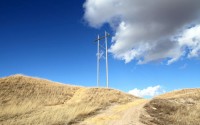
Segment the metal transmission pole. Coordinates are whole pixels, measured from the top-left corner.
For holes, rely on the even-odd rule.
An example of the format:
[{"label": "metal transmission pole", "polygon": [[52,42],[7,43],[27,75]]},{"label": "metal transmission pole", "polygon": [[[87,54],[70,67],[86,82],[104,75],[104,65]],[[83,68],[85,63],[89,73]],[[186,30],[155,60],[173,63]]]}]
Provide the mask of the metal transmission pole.
[{"label": "metal transmission pole", "polygon": [[99,88],[100,82],[100,40],[105,39],[105,48],[103,47],[104,48],[106,52],[105,51],[106,55],[106,83],[107,89],[109,87],[108,74],[108,47],[107,38],[111,35],[109,34],[105,31],[105,36],[101,37],[99,37],[99,34],[96,40],[94,41],[97,42],[97,85]]},{"label": "metal transmission pole", "polygon": [[109,35],[105,30],[105,39],[106,53],[106,81],[107,89],[109,87],[108,82],[108,48],[107,45],[108,47],[107,42],[107,38]]},{"label": "metal transmission pole", "polygon": [[98,34],[97,43],[97,86],[98,88],[100,84],[99,73],[100,75],[99,71],[100,65],[99,66],[100,56],[100,51],[99,46],[100,44],[99,43],[100,39],[98,38],[100,38]]}]

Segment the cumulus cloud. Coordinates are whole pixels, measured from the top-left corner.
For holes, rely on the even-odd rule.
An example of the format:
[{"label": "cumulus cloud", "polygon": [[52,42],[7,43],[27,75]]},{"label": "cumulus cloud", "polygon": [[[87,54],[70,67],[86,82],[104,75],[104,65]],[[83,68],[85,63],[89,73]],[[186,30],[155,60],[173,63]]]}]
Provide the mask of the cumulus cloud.
[{"label": "cumulus cloud", "polygon": [[162,86],[158,85],[153,87],[148,87],[144,89],[141,90],[136,88],[132,90],[131,90],[127,93],[134,95],[134,96],[143,97],[148,96],[149,97],[153,97],[157,95],[161,94],[165,92],[161,87]]},{"label": "cumulus cloud", "polygon": [[190,58],[195,57],[199,57],[200,53],[200,25],[198,25],[196,26],[191,28],[184,31],[184,32],[180,38],[178,38],[178,41],[180,45],[181,46],[187,49],[188,50],[188,54],[187,57]]},{"label": "cumulus cloud", "polygon": [[[167,63],[170,64],[180,59],[181,57],[186,55],[190,58],[199,56],[200,42],[199,35],[195,30],[199,31],[200,18],[200,0],[86,0],[83,6],[85,11],[84,18],[90,26],[97,28],[105,24],[108,23],[115,32],[115,34],[112,39],[112,44],[109,50],[113,55],[117,59],[124,60],[126,64],[133,60],[137,60],[138,64],[142,64],[154,61],[167,60]],[[189,52],[186,50],[189,49]]]}]

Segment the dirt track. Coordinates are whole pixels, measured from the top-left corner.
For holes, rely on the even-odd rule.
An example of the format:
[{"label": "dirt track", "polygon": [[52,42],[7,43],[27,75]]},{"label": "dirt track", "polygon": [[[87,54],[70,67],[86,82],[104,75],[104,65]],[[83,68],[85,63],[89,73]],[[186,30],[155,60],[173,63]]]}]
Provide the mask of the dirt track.
[{"label": "dirt track", "polygon": [[148,100],[140,99],[126,104],[114,106],[112,106],[108,109],[104,111],[101,112],[95,116],[91,117],[80,123],[78,124],[81,125],[145,125],[141,123],[139,119],[141,113],[144,112],[143,106],[148,102]]}]

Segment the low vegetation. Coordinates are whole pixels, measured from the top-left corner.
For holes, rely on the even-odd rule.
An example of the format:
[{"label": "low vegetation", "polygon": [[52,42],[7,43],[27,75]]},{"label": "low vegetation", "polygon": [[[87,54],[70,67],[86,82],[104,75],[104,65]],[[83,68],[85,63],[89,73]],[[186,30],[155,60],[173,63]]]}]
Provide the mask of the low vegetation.
[{"label": "low vegetation", "polygon": [[120,104],[124,104],[128,102],[136,100],[138,98],[128,94],[123,93],[119,91],[111,89],[99,88],[86,88],[68,85],[57,83],[51,81],[19,75],[9,76],[11,77],[1,78],[0,81],[0,124],[10,125],[31,124],[43,125],[56,124],[62,125],[66,124],[68,125],[77,123],[92,115],[96,114],[101,111],[106,109],[110,106]]},{"label": "low vegetation", "polygon": [[181,90],[168,93],[161,95],[153,99],[143,107],[146,109],[146,115],[145,113],[141,115],[141,121],[144,123],[148,125],[155,125],[153,124],[160,125],[200,125],[200,89],[184,89],[186,90]]},{"label": "low vegetation", "polygon": [[31,124],[36,125],[104,125],[113,124],[122,125],[126,124],[135,125],[175,125],[200,125],[200,89],[188,89],[175,91],[158,96],[150,100],[142,99],[116,90],[103,88],[90,88],[75,86],[53,82],[52,81],[20,75],[15,75],[0,79],[0,125],[27,125]]}]

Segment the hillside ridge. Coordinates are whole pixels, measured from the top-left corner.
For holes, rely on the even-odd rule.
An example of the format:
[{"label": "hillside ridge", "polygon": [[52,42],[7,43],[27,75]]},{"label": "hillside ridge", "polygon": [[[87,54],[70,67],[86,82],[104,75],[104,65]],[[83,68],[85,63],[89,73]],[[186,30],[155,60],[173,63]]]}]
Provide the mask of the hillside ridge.
[{"label": "hillside ridge", "polygon": [[19,125],[28,124],[39,125],[37,124],[47,125],[51,124],[58,125],[130,125],[166,125],[170,124],[177,125],[200,125],[200,88],[178,90],[166,93],[149,100],[141,98],[113,89],[109,88],[85,87],[59,83],[44,79],[17,74],[11,76],[0,78],[0,124],[5,125]]},{"label": "hillside ridge", "polygon": [[[116,90],[104,88],[94,88],[74,86],[55,82],[39,78],[35,78],[27,76],[17,74],[9,77],[0,78],[0,111],[1,109],[0,118],[0,123],[5,124],[22,124],[26,123],[31,124],[64,124],[73,124],[77,122],[82,120],[88,116],[98,111],[104,110],[113,105],[125,104],[132,101],[136,100],[141,98]],[[40,113],[40,116],[36,115]]]}]

